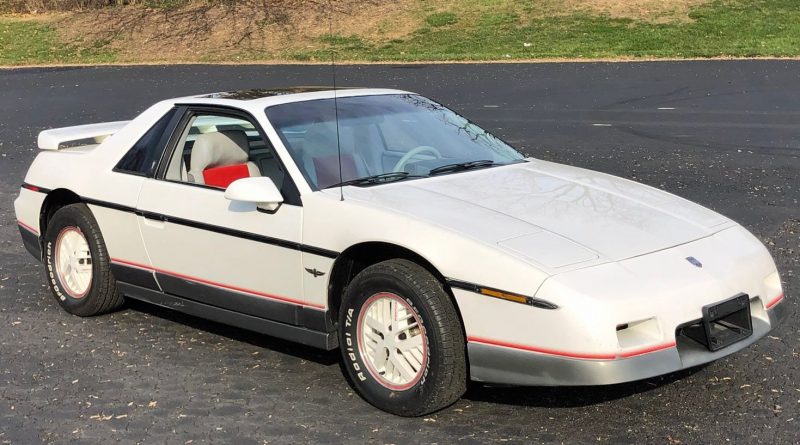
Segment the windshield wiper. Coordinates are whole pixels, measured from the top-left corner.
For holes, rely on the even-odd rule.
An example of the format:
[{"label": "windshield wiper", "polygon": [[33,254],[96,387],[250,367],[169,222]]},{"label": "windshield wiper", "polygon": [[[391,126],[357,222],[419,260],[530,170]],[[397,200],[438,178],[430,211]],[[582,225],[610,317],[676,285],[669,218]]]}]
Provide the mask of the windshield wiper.
[{"label": "windshield wiper", "polygon": [[330,188],[351,185],[372,185],[379,184],[412,178],[420,178],[424,176],[412,175],[407,172],[402,171],[400,172],[391,172],[380,174],[344,181],[343,182],[331,185],[325,188]]},{"label": "windshield wiper", "polygon": [[491,166],[495,164],[495,162],[490,160],[475,160],[477,161],[472,161],[450,164],[445,165],[434,168],[429,171],[429,176],[432,176],[443,173],[460,171]]}]

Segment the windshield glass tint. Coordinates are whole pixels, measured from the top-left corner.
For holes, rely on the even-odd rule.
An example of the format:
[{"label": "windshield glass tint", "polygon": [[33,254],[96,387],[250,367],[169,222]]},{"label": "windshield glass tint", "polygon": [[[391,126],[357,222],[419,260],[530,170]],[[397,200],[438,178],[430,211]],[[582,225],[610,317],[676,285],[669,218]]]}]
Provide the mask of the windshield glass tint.
[{"label": "windshield glass tint", "polygon": [[337,146],[336,108],[333,99],[327,99],[289,103],[266,108],[266,115],[313,189],[320,189],[346,181],[394,172],[407,172],[409,177],[425,176],[438,167],[475,161],[493,161],[485,164],[499,165],[518,162],[524,158],[521,154],[505,143],[459,115],[439,104],[417,95],[379,95],[338,98],[338,142],[341,146],[341,176]]}]

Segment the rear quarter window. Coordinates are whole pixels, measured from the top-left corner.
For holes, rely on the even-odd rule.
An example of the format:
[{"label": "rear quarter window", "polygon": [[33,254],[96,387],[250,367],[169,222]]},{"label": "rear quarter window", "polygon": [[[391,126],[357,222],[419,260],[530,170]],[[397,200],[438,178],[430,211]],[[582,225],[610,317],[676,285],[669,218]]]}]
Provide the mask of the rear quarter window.
[{"label": "rear quarter window", "polygon": [[171,133],[171,129],[174,128],[173,119],[176,113],[176,109],[173,109],[168,112],[142,136],[124,156],[115,167],[114,171],[144,176],[148,176],[152,177],[155,173],[157,166]]}]

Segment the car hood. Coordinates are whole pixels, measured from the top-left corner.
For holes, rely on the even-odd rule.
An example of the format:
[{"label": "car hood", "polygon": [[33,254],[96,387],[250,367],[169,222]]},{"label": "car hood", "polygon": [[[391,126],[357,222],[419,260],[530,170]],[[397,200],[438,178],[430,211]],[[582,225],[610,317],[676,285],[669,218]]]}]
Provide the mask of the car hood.
[{"label": "car hood", "polygon": [[616,261],[664,249],[702,238],[736,224],[717,213],[672,194],[641,184],[602,173],[534,159],[524,163],[365,188],[348,187],[346,196],[426,221],[500,248],[550,269],[601,262]]}]

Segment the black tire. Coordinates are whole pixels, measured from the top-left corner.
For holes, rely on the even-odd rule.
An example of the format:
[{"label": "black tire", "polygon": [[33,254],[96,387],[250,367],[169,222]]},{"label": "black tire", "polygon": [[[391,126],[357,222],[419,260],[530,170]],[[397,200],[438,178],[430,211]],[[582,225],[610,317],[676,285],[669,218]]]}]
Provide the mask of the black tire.
[{"label": "black tire", "polygon": [[[407,260],[395,259],[375,264],[365,269],[356,276],[345,290],[339,314],[339,336],[345,372],[354,389],[369,403],[387,412],[402,416],[420,416],[445,408],[459,399],[466,392],[467,380],[467,369],[465,337],[457,312],[450,297],[444,289],[442,283],[421,266]],[[426,342],[427,358],[419,368],[418,379],[409,381],[410,387],[400,389],[387,387],[386,381],[382,382],[365,360],[361,350],[358,324],[362,322],[361,312],[379,295],[390,295],[401,298],[407,305],[403,310],[413,309]],[[388,347],[385,354],[391,354]]]},{"label": "black tire", "polygon": [[[72,204],[57,210],[47,225],[44,241],[44,263],[47,282],[54,296],[63,309],[72,314],[80,316],[94,316],[115,310],[122,306],[124,300],[117,290],[116,283],[110,268],[110,259],[99,227],[88,207],[84,204]],[[91,258],[92,274],[90,283],[84,295],[76,298],[64,285],[60,277],[56,266],[55,251],[58,238],[62,231],[69,229],[77,229],[87,241]]]}]

